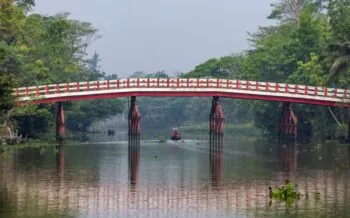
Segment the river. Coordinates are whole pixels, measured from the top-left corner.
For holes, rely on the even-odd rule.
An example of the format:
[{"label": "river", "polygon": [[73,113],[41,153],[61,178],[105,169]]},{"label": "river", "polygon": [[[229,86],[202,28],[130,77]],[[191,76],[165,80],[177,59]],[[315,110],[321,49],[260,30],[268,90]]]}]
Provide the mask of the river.
[{"label": "river", "polygon": [[[233,137],[225,136],[222,151],[210,152],[207,139],[195,140],[186,140],[180,143],[160,143],[154,140],[141,141],[140,148],[128,148],[128,142],[104,136],[97,141],[75,145],[66,144],[56,151],[54,147],[43,149],[22,149],[2,154],[0,158],[0,217],[7,217],[346,217],[350,210],[350,187],[347,183],[350,179],[349,161],[350,153],[348,146],[334,144],[323,145],[316,143],[304,145],[290,146],[251,140],[237,140]],[[286,179],[297,185],[297,189],[303,196],[290,204],[276,200],[270,200],[268,187],[282,186]]]}]

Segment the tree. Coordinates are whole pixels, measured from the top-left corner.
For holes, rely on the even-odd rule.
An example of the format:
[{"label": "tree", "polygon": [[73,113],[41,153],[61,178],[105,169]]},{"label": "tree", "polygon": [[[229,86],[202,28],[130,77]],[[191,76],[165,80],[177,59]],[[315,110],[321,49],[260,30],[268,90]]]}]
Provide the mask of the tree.
[{"label": "tree", "polygon": [[346,71],[350,66],[350,42],[348,41],[341,44],[334,44],[330,46],[330,49],[334,52],[332,52],[335,59],[330,70],[330,72],[328,78],[326,82],[328,83],[330,82],[334,82],[334,79],[340,76],[340,74]]},{"label": "tree", "polygon": [[116,74],[112,74],[108,75],[105,75],[105,79],[108,80],[115,80],[119,79],[118,75]]},{"label": "tree", "polygon": [[0,75],[0,114],[3,115],[7,114],[7,112],[15,106],[15,99],[13,95],[12,96],[14,83],[12,76],[6,76],[2,75],[1,77]]},{"label": "tree", "polygon": [[226,56],[219,59],[210,59],[204,63],[199,65],[195,67],[195,69],[184,75],[184,77],[189,78],[209,77],[220,78],[236,78],[236,79],[240,78],[243,74],[242,75],[243,67],[242,62],[244,61],[244,57],[243,54],[236,54],[234,55]]},{"label": "tree", "polygon": [[327,8],[328,14],[333,36],[335,41],[339,43],[344,43],[342,42],[350,41],[350,0],[329,0],[328,6]]},{"label": "tree", "polygon": [[131,78],[142,78],[146,76],[146,74],[142,71],[137,71],[133,73],[128,77]]},{"label": "tree", "polygon": [[112,116],[123,111],[123,105],[122,100],[114,99],[105,99],[103,100],[99,100],[83,101],[75,103],[71,106],[71,110],[67,111],[67,117],[66,124],[69,129],[76,132],[82,132],[87,131],[88,127],[95,121],[102,120],[108,117],[108,116]]},{"label": "tree", "polygon": [[276,4],[272,4],[273,9],[272,13],[267,17],[270,19],[275,19],[279,20],[283,22],[288,22],[294,23],[298,28],[300,25],[300,15],[302,8],[303,4],[306,0],[282,0]]},{"label": "tree", "polygon": [[332,64],[327,82],[334,82],[335,79],[340,77],[342,73],[346,73],[346,72],[350,65],[350,0],[329,0],[328,8],[328,15],[330,19],[330,23],[332,32],[332,37],[333,43],[330,44],[329,48]]},{"label": "tree", "polygon": [[[1,103],[0,108],[2,115],[11,109],[12,121],[18,125],[21,134],[36,137],[49,129],[54,122],[55,107],[51,105],[40,105],[33,107],[23,107],[13,109],[14,103],[14,97],[11,90],[15,86],[28,86],[54,83],[104,79],[104,74],[99,65],[99,58],[97,53],[90,59],[86,52],[88,46],[101,36],[97,35],[97,30],[90,23],[77,20],[68,19],[69,14],[64,13],[53,16],[45,16],[33,13],[28,15],[26,14],[35,4],[35,0],[0,0],[0,93]],[[95,111],[89,110],[82,106],[84,103],[69,103],[65,104],[66,111],[71,108],[78,110],[88,117],[87,120],[94,119],[93,117],[101,118],[118,111],[116,104],[121,103],[118,101],[106,101],[104,106],[112,106],[103,111],[96,114]],[[92,101],[88,106],[92,108],[101,110],[101,102]],[[69,118],[81,122],[80,120],[71,113]],[[78,115],[79,111],[75,111]]]}]

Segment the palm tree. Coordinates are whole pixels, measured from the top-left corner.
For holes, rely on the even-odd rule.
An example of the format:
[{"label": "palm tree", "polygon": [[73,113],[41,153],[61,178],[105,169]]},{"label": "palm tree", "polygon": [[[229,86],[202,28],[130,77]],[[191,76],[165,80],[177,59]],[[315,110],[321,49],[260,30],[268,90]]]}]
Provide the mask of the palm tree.
[{"label": "palm tree", "polygon": [[330,71],[328,78],[326,81],[326,83],[333,81],[335,77],[339,76],[339,75],[347,70],[350,66],[350,41],[347,41],[341,44],[334,44],[329,47],[331,51],[335,57],[335,59],[331,68]]},{"label": "palm tree", "polygon": [[[325,83],[333,82],[335,78],[342,74],[343,73],[348,69],[350,68],[350,41],[347,41],[341,44],[335,44],[330,46],[331,51],[335,57],[335,59],[331,68],[330,71],[328,78]],[[350,143],[350,109],[347,109],[348,115],[348,140]]]}]

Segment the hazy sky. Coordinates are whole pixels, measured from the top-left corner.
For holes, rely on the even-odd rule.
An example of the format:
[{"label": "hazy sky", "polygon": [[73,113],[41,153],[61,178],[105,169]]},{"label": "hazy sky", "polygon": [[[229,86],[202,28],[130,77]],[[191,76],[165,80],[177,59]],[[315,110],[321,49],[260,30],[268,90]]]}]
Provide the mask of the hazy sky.
[{"label": "hazy sky", "polygon": [[223,56],[238,52],[248,48],[247,37],[247,32],[254,32],[258,25],[266,25],[272,22],[265,19],[269,15],[271,0],[36,0],[35,12],[51,15],[61,12],[71,12],[71,18],[90,22],[98,29],[102,37],[92,45],[89,52],[93,54],[95,50],[100,54],[102,69],[108,73],[115,73],[123,77],[136,71],[143,71],[150,73],[160,70],[164,70],[171,73],[177,71],[186,72],[210,58]]}]

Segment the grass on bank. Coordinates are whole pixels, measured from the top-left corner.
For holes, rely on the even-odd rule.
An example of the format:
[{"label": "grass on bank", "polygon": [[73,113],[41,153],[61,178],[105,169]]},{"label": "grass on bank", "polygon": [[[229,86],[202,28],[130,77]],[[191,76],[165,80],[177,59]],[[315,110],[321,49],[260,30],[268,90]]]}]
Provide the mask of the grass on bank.
[{"label": "grass on bank", "polygon": [[[248,123],[244,124],[225,124],[224,131],[225,135],[235,135],[246,136],[257,137],[262,135],[262,131],[261,130],[256,128],[253,123]],[[209,128],[208,123],[202,123],[200,124],[190,125],[181,127],[178,129],[182,132],[191,133],[202,133],[206,134],[209,132]]]}]

